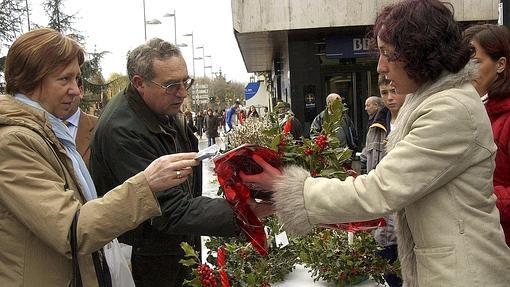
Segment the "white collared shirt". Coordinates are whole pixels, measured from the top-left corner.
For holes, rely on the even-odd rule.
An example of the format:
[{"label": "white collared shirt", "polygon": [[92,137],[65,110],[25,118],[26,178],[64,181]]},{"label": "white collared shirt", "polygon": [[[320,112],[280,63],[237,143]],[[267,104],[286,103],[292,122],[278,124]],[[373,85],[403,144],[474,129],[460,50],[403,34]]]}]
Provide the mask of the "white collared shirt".
[{"label": "white collared shirt", "polygon": [[80,108],[78,108],[76,112],[66,120],[64,121],[66,124],[66,125],[70,131],[70,133],[75,141],[76,141],[76,138],[79,122],[81,110],[80,112]]}]

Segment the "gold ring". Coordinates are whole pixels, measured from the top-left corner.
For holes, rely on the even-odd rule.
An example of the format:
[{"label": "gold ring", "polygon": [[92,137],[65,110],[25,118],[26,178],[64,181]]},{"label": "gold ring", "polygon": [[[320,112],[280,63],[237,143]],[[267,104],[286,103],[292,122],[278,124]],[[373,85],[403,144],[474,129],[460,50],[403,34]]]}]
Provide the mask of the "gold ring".
[{"label": "gold ring", "polygon": [[181,173],[178,169],[178,171],[176,171],[177,178],[180,179],[181,177]]}]

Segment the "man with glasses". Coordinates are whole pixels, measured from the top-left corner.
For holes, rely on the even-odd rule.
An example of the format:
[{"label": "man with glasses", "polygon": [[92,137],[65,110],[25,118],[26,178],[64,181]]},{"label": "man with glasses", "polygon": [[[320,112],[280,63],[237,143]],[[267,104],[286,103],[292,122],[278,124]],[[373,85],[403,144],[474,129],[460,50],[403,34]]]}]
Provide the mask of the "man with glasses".
[{"label": "man with glasses", "polygon": [[[127,87],[113,98],[105,108],[98,122],[91,149],[91,171],[99,196],[144,169],[155,159],[165,154],[198,151],[198,141],[191,130],[186,126],[180,109],[187,95],[187,91],[193,83],[193,79],[189,77],[185,60],[177,47],[160,39],[153,39],[131,51],[128,56],[127,69],[130,82]],[[161,207],[162,215],[145,222],[135,229],[120,236],[120,241],[133,246],[133,251],[131,259],[133,275],[137,287],[182,286],[184,278],[190,274],[190,270],[180,265],[183,253],[180,247],[180,242],[187,242],[197,250],[201,248],[200,235],[223,236],[237,236],[240,232],[231,207],[224,199],[202,197],[202,181],[201,166],[197,166],[184,184],[159,193],[157,198]],[[176,178],[181,175],[177,171]]]}]

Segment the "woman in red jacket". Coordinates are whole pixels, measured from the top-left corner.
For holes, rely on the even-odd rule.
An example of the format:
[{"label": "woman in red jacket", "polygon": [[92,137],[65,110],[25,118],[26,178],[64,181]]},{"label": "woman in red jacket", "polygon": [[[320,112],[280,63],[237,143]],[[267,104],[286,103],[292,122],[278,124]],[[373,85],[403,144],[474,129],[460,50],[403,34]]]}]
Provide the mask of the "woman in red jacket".
[{"label": "woman in red jacket", "polygon": [[489,24],[471,26],[464,33],[464,39],[474,47],[474,58],[480,63],[480,71],[478,76],[472,83],[482,98],[487,97],[485,105],[491,122],[495,142],[498,148],[496,156],[496,166],[494,174],[494,190],[497,197],[497,206],[500,212],[501,224],[504,230],[506,239],[506,243],[510,246],[510,69],[509,65],[510,57],[510,31],[504,26],[500,26]]}]

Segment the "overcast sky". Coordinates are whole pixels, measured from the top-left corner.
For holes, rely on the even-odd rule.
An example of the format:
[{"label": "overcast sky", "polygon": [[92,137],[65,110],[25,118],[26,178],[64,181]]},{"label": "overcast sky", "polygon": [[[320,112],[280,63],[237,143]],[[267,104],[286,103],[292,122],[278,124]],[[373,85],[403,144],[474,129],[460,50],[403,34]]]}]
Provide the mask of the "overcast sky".
[{"label": "overcast sky", "polygon": [[[158,25],[147,25],[147,39],[158,37],[174,43],[174,18],[162,16],[166,13],[176,11],[177,29],[177,43],[185,43],[189,46],[181,48],[188,65],[188,73],[192,75],[191,37],[182,36],[193,31],[195,47],[205,45],[205,55],[211,55],[211,58],[206,58],[206,66],[212,65],[216,73],[221,66],[222,73],[226,74],[227,80],[234,80],[240,82],[249,82],[250,73],[247,73],[236,41],[233,32],[230,0],[145,0],[147,20],[158,19],[163,23]],[[102,61],[103,74],[106,78],[111,72],[119,72],[125,74],[126,52],[144,42],[143,0],[86,0],[64,0],[66,14],[78,13],[76,26],[86,37],[86,51],[111,51]],[[43,25],[47,24],[47,19],[41,6],[42,0],[28,0],[31,11],[31,20]],[[203,60],[195,60],[195,73],[197,77],[203,76]],[[195,57],[202,57],[202,50],[195,50]],[[206,73],[210,76],[210,69],[206,69]]]}]

